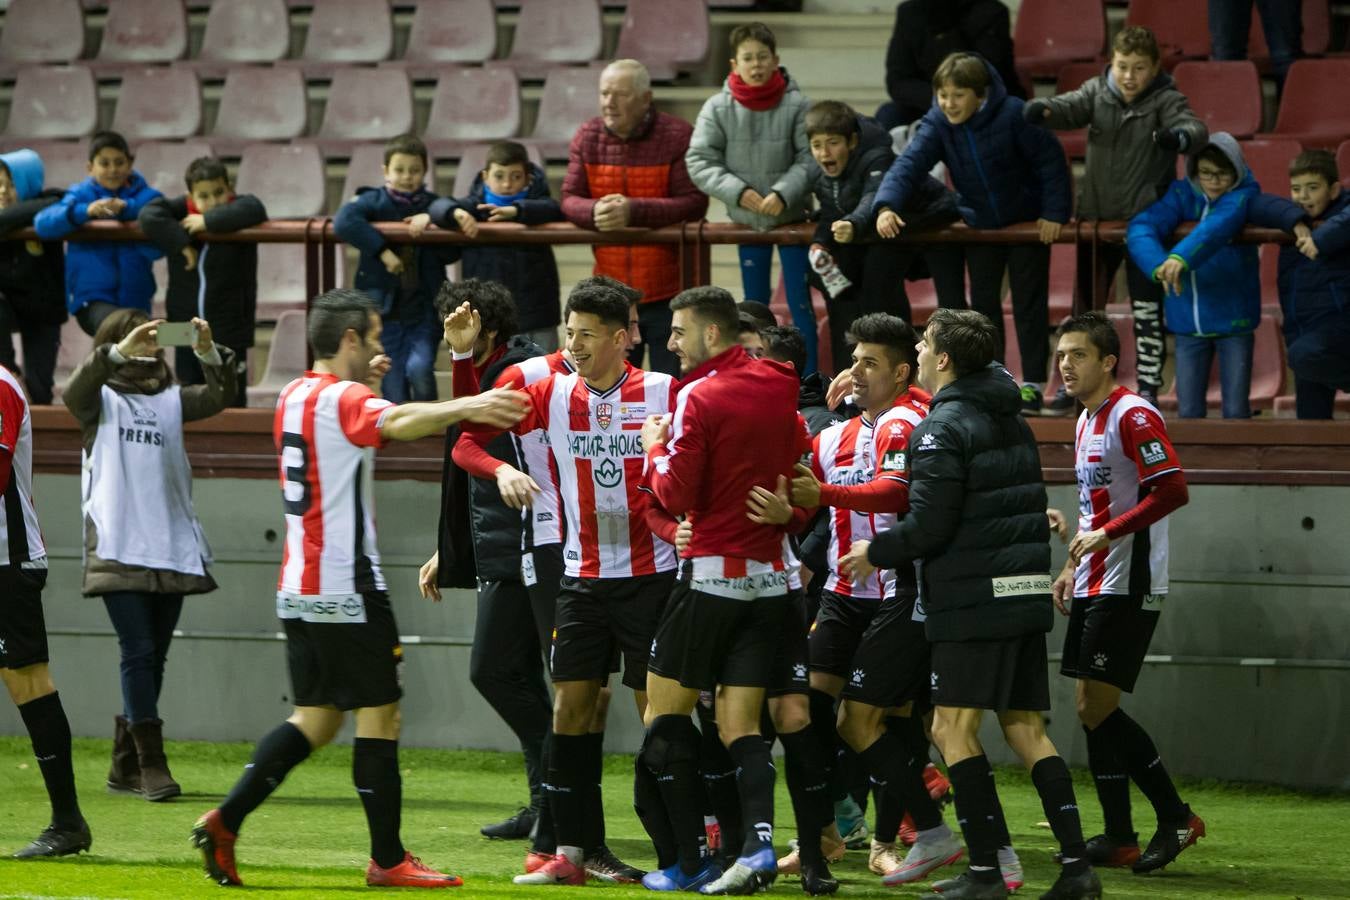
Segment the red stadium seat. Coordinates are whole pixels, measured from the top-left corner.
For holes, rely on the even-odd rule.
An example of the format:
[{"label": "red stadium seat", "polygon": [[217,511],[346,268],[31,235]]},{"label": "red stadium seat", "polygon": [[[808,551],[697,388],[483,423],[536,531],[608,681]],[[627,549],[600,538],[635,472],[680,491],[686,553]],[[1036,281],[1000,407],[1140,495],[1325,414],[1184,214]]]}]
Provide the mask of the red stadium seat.
[{"label": "red stadium seat", "polygon": [[442,67],[423,136],[429,148],[439,155],[454,155],[467,143],[495,140],[515,136],[520,126],[520,96],[519,83],[514,71],[507,67]]},{"label": "red stadium seat", "polygon": [[1342,185],[1350,185],[1350,139],[1338,145],[1335,158],[1338,171]]},{"label": "red stadium seat", "polygon": [[[475,177],[485,166],[489,144],[473,144],[464,147],[459,157],[453,184],[451,196],[459,198],[469,195]],[[546,161],[537,147],[527,145],[527,150],[530,160],[543,168]]]},{"label": "red stadium seat", "polygon": [[1289,185],[1288,169],[1290,162],[1304,149],[1297,141],[1267,137],[1239,142],[1246,164],[1264,192],[1287,196]]},{"label": "red stadium seat", "polygon": [[681,71],[688,71],[698,66],[707,56],[709,41],[709,19],[705,0],[628,0],[613,57],[619,59],[640,59],[647,67],[652,78],[659,80],[672,80]]},{"label": "red stadium seat", "polygon": [[85,41],[83,14],[79,0],[10,0],[4,15],[4,27],[0,35],[0,73],[10,75],[22,67],[31,64],[69,62],[83,56]]},{"label": "red stadium seat", "polygon": [[329,77],[343,64],[358,63],[375,63],[389,58],[393,45],[393,30],[392,15],[388,0],[326,0],[313,4],[301,61],[307,74],[316,77]]},{"label": "red stadium seat", "polygon": [[[1080,88],[1087,80],[1103,73],[1107,63],[1101,61],[1095,62],[1076,62],[1065,65],[1059,71],[1056,84],[1056,95]],[[1087,140],[1087,128],[1056,132],[1067,154],[1073,159],[1081,159],[1085,156]]]},{"label": "red stadium seat", "polygon": [[599,57],[604,42],[599,0],[520,0],[520,11],[510,54],[505,61],[524,77],[534,79],[545,78],[556,65],[587,63]]},{"label": "red stadium seat", "polygon": [[1101,0],[1022,0],[1016,19],[1014,31],[1015,65],[1023,77],[1053,77],[1068,63],[1100,59],[1104,51],[1106,40],[1106,19]]},{"label": "red stadium seat", "polygon": [[[321,214],[325,207],[325,172],[323,159],[316,145],[305,143],[286,144],[255,144],[244,148],[236,179],[236,191],[254,194],[264,203],[271,219],[302,218]],[[292,250],[300,250],[299,246],[291,246]]]},{"label": "red stadium seat", "polygon": [[1187,61],[1177,65],[1173,72],[1179,90],[1185,95],[1196,114],[1204,120],[1210,133],[1225,131],[1239,138],[1250,137],[1262,128],[1263,101],[1259,74],[1255,65],[1248,61]]},{"label": "red stadium seat", "polygon": [[414,79],[436,78],[441,66],[448,64],[485,62],[495,56],[497,41],[496,12],[490,0],[418,0],[408,35],[408,42],[401,60],[395,60],[389,65],[405,65]]},{"label": "red stadium seat", "polygon": [[[260,321],[273,321],[288,311],[305,310],[307,303],[304,248],[296,244],[258,244],[257,307],[256,318]],[[340,257],[343,247],[338,247]]]},{"label": "red stadium seat", "polygon": [[186,55],[188,47],[188,31],[186,14],[181,0],[119,0],[109,4],[97,59],[97,63],[132,64],[163,63],[181,59]]},{"label": "red stadium seat", "polygon": [[1048,300],[1050,319],[1052,329],[1072,313],[1076,281],[1077,263],[1077,245],[1073,244],[1056,243],[1051,246],[1049,281],[1049,296]]},{"label": "red stadium seat", "polygon": [[122,134],[132,142],[148,140],[181,139],[197,134],[201,127],[202,117],[201,90],[196,73],[187,67],[129,68],[123,73],[111,129]]},{"label": "red stadium seat", "polygon": [[[348,163],[339,205],[351,199],[360,187],[383,185],[383,162],[384,144],[375,143],[358,145],[353,148]],[[429,190],[435,190],[434,182],[435,158],[428,157],[427,173],[424,182]]]},{"label": "red stadium seat", "polygon": [[1181,58],[1206,58],[1210,52],[1208,25],[1207,0],[1131,0],[1125,22],[1127,26],[1147,26],[1156,36],[1162,52],[1164,65],[1170,70]]},{"label": "red stadium seat", "polygon": [[19,70],[15,79],[7,124],[2,137],[9,146],[28,139],[65,139],[86,137],[95,131],[98,119],[97,95],[95,81],[90,70],[81,66],[62,67],[30,67]]},{"label": "red stadium seat", "polygon": [[152,187],[171,197],[186,193],[185,175],[188,165],[197,158],[213,155],[212,147],[200,139],[180,142],[147,141],[136,146],[135,167]]},{"label": "red stadium seat", "polygon": [[304,78],[298,69],[286,67],[240,67],[231,69],[225,80],[212,135],[213,142],[221,152],[236,154],[249,143],[266,140],[287,140],[304,135],[307,117],[307,104]]},{"label": "red stadium seat", "polygon": [[83,141],[35,141],[26,143],[27,147],[38,153],[44,163],[44,187],[64,190],[88,177],[88,151],[87,143]]},{"label": "red stadium seat", "polygon": [[334,72],[322,123],[318,135],[326,153],[341,155],[349,151],[355,142],[386,139],[413,131],[414,116],[411,86],[406,73],[398,68],[341,68]]},{"label": "red stadium seat", "polygon": [[194,62],[204,70],[210,69],[213,76],[222,76],[230,64],[268,63],[284,59],[288,55],[290,44],[289,11],[284,0],[231,0],[231,2],[213,3],[208,12],[201,47]]},{"label": "red stadium seat", "polygon": [[544,83],[534,130],[528,142],[538,147],[540,152],[548,159],[566,159],[570,142],[578,127],[599,113],[599,77],[602,70],[598,67],[573,68],[559,67],[550,72]]},{"label": "red stadium seat", "polygon": [[1266,243],[1259,246],[1261,294],[1263,310],[1269,310],[1275,315],[1279,314],[1278,278],[1278,260],[1281,244]]},{"label": "red stadium seat", "polygon": [[291,381],[303,374],[307,367],[306,312],[302,309],[282,311],[276,318],[276,325],[272,335],[264,374],[258,385],[247,387],[248,407],[269,407],[274,405],[281,390]]},{"label": "red stadium seat", "polygon": [[[1302,0],[1302,50],[1304,55],[1319,56],[1326,53],[1330,45],[1331,19],[1329,3],[1325,0]],[[1260,16],[1254,11],[1252,15],[1248,49],[1248,56],[1264,71],[1269,70],[1269,50]]]},{"label": "red stadium seat", "polygon": [[1294,62],[1288,72],[1273,135],[1297,140],[1307,147],[1333,149],[1342,141],[1350,137],[1350,111],[1339,91],[1350,82],[1350,58],[1301,59]]}]

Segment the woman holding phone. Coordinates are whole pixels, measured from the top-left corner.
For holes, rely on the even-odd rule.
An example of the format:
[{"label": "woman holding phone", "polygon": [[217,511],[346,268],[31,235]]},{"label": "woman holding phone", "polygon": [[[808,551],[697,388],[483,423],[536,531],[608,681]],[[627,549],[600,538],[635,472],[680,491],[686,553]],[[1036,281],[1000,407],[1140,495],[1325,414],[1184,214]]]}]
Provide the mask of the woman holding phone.
[{"label": "woman holding phone", "polygon": [[[164,751],[158,702],[168,650],[185,595],[211,592],[217,585],[207,569],[211,555],[191,502],[191,473],[183,438],[183,423],[216,415],[236,393],[233,352],[213,342],[209,323],[197,317],[180,335],[136,309],[119,309],[102,321],[95,335],[95,349],[70,378],[62,398],[82,427],[82,508],[84,528],[84,596],[101,596],[119,640],[123,714],[117,716],[108,785],[110,792],[140,794],[148,800],[163,801],[182,793],[169,771]],[[164,346],[173,343],[191,344],[206,376],[205,385],[178,386],[164,359]]]}]

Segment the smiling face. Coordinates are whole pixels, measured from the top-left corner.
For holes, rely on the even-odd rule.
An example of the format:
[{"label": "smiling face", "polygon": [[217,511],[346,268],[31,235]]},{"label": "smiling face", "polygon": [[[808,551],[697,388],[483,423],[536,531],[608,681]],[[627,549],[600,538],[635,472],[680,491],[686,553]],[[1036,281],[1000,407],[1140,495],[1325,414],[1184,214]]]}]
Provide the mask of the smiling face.
[{"label": "smiling face", "polygon": [[973,89],[960,87],[948,81],[938,88],[936,95],[938,106],[950,124],[958,125],[968,121],[978,111],[983,100]]},{"label": "smiling face", "polygon": [[228,182],[224,179],[195,181],[190,188],[190,195],[195,206],[200,213],[204,214],[213,209],[229,202],[233,198]]},{"label": "smiling face", "polygon": [[737,46],[735,55],[731,62],[731,69],[747,85],[757,87],[766,83],[779,66],[779,56],[765,44],[758,40],[748,39]]},{"label": "smiling face", "polygon": [[856,134],[846,137],[840,134],[823,133],[812,135],[809,140],[810,152],[826,176],[837,177],[844,171],[852,150],[857,146],[858,138]]},{"label": "smiling face", "polygon": [[858,342],[853,351],[850,372],[852,394],[856,405],[874,415],[890,407],[906,384],[910,374],[908,363],[895,364],[887,347],[880,343]]},{"label": "smiling face", "polygon": [[595,314],[572,311],[568,316],[566,327],[566,347],[578,372],[583,378],[592,383],[611,382],[622,366],[628,343],[628,328],[616,328]]},{"label": "smiling face", "polygon": [[102,147],[88,163],[88,172],[100,186],[110,191],[117,191],[126,185],[132,170],[132,159],[120,150],[112,147]]},{"label": "smiling face", "polygon": [[528,175],[525,164],[504,165],[496,163],[491,163],[482,172],[484,183],[491,192],[501,197],[508,197],[519,193],[524,190],[528,182]]},{"label": "smiling face", "polygon": [[1132,103],[1156,78],[1160,70],[1160,63],[1148,56],[1136,53],[1126,54],[1114,52],[1110,70],[1126,104]]},{"label": "smiling face", "polygon": [[711,357],[706,337],[706,328],[700,325],[691,309],[686,308],[674,311],[672,318],[671,333],[667,348],[679,358],[682,373],[690,372]]},{"label": "smiling face", "polygon": [[426,165],[419,155],[404,153],[393,153],[384,167],[384,175],[387,184],[395,190],[404,193],[413,193],[423,186],[426,170]]},{"label": "smiling face", "polygon": [[1074,331],[1063,334],[1059,339],[1055,355],[1066,393],[1090,406],[1096,406],[1091,401],[1106,388],[1114,384],[1112,370],[1117,358],[1109,355],[1103,358],[1085,331]]},{"label": "smiling face", "polygon": [[1291,176],[1290,183],[1291,196],[1294,202],[1301,206],[1310,218],[1317,219],[1322,215],[1330,204],[1339,197],[1341,189],[1339,182],[1329,183],[1319,174],[1308,172]]}]

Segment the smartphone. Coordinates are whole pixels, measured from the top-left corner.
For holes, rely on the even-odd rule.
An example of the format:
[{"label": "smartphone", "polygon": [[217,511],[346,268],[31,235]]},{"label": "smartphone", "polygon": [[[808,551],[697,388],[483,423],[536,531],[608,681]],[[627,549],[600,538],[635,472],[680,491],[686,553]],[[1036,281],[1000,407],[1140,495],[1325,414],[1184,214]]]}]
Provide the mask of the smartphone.
[{"label": "smartphone", "polygon": [[156,342],[160,347],[181,346],[191,346],[197,342],[197,334],[195,325],[190,322],[163,322],[156,327]]}]

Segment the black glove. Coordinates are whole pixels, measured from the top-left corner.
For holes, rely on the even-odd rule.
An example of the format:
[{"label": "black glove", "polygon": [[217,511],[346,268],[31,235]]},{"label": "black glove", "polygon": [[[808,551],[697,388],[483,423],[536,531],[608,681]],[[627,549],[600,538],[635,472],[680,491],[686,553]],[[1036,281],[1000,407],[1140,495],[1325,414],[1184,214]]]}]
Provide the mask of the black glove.
[{"label": "black glove", "polygon": [[1153,133],[1153,139],[1157,146],[1170,152],[1178,152],[1184,149],[1184,144],[1187,143],[1185,134],[1179,129],[1159,129]]},{"label": "black glove", "polygon": [[1043,126],[1046,114],[1050,108],[1050,104],[1045,99],[1034,99],[1025,103],[1023,110],[1023,117],[1029,123]]}]

